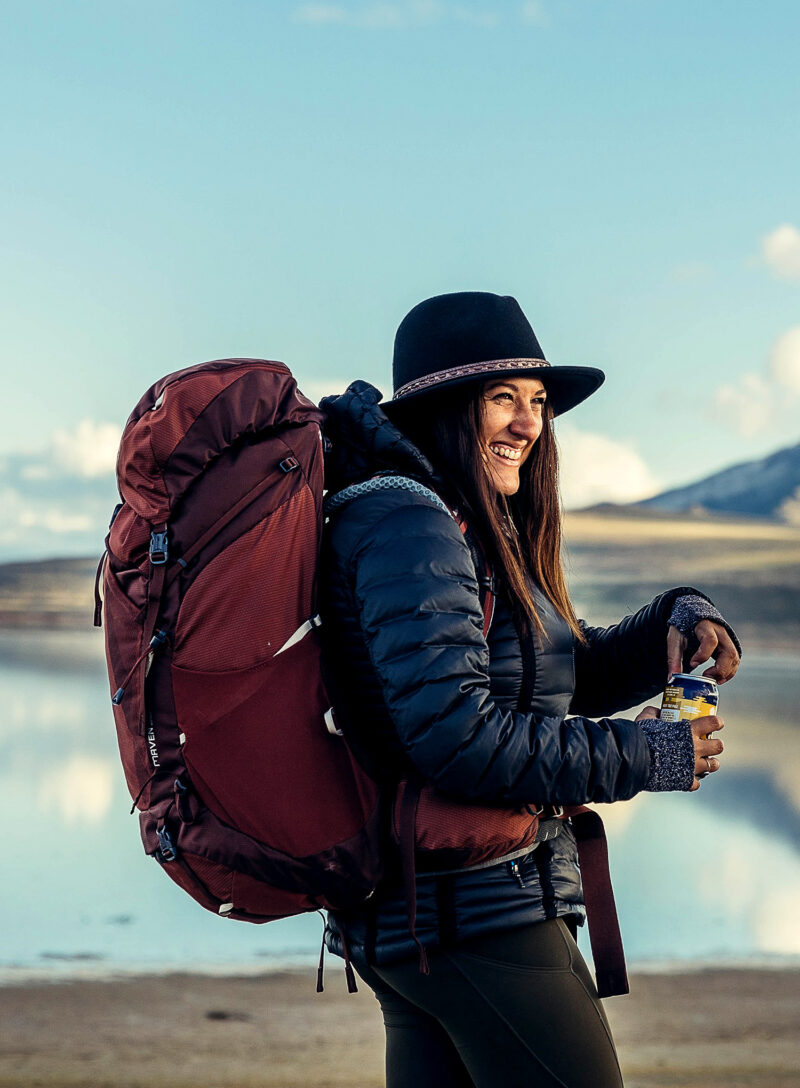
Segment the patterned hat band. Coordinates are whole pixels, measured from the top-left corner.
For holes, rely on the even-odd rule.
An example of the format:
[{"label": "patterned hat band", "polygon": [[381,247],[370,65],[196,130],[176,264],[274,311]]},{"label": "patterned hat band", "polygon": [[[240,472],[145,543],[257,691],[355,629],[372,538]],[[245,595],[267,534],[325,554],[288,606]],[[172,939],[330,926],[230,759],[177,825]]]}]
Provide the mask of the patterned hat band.
[{"label": "patterned hat band", "polygon": [[405,384],[394,392],[394,400],[410,395],[441,384],[459,379],[501,372],[505,370],[517,371],[550,367],[550,363],[543,359],[517,358],[482,361],[450,368],[426,375]]}]

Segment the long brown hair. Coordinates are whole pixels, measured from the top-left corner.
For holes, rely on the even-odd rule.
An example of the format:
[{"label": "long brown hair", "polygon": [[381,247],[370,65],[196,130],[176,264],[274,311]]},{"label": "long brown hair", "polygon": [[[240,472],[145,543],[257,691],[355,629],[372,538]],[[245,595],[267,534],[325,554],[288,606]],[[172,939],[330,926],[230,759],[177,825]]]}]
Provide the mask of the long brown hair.
[{"label": "long brown hair", "polygon": [[552,407],[545,402],[542,432],[525,463],[520,468],[520,491],[507,499],[492,487],[483,452],[484,383],[470,383],[405,404],[392,405],[392,418],[439,470],[451,494],[444,497],[454,501],[477,536],[497,575],[505,582],[514,614],[524,628],[531,624],[541,637],[544,629],[529,588],[531,578],[579,639],[584,640],[568,591],[561,558],[562,540],[557,447],[552,427]]}]

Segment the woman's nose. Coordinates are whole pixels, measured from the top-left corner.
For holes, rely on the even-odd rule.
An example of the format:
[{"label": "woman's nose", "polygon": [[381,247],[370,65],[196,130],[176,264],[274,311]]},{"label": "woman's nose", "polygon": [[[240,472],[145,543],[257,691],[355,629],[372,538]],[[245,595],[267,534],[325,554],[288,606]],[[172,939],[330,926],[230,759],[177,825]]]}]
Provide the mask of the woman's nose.
[{"label": "woman's nose", "polygon": [[510,429],[514,435],[530,439],[537,437],[540,431],[541,423],[539,412],[532,407],[519,409],[516,413],[510,425]]}]

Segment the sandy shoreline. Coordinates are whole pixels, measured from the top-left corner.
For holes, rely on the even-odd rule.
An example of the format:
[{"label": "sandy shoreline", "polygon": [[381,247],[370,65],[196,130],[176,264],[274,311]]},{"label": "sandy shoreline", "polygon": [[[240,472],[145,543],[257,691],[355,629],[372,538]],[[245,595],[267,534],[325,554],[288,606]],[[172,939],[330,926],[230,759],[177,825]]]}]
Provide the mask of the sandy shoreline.
[{"label": "sandy shoreline", "polygon": [[[383,1083],[382,1024],[376,1002],[364,986],[357,995],[348,995],[336,962],[327,971],[325,994],[315,994],[313,970],[231,978],[178,974],[106,981],[40,982],[0,987],[0,1088],[249,1088],[379,1088]],[[800,969],[751,969],[708,970],[687,974],[634,974],[631,995],[606,1002],[617,1040],[628,1088],[796,1088],[800,1083]]]}]

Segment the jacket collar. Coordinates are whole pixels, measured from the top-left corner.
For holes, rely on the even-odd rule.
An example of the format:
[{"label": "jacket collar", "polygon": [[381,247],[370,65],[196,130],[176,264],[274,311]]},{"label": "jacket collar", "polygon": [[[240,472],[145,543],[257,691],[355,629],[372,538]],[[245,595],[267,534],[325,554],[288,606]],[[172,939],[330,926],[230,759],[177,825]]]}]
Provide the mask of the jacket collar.
[{"label": "jacket collar", "polygon": [[388,418],[380,404],[382,393],[366,381],[359,380],[352,383],[343,394],[324,398],[319,406],[325,412],[324,433],[330,444],[325,456],[325,486],[328,491],[335,491],[381,472],[389,471],[416,479],[438,492],[442,487],[442,480],[429,460]]}]

